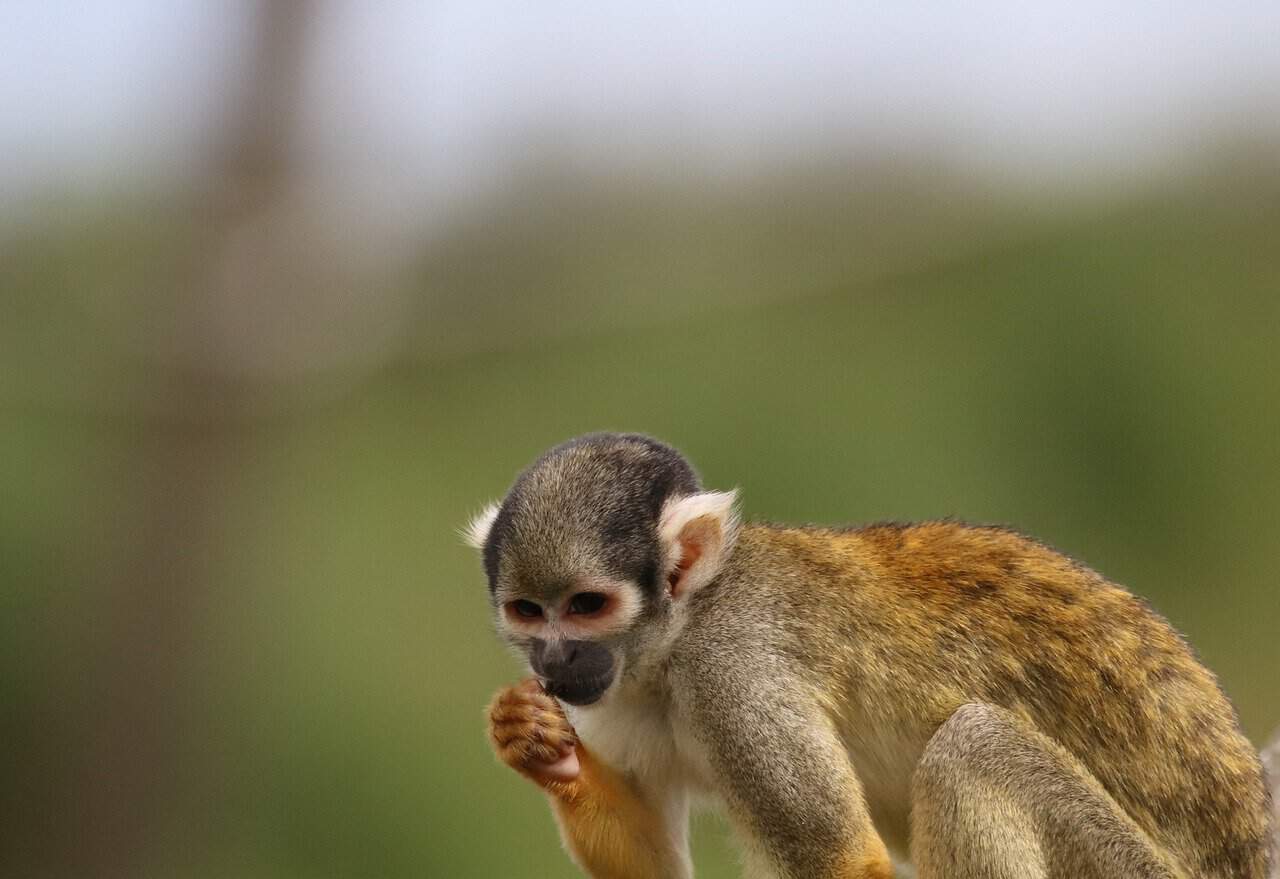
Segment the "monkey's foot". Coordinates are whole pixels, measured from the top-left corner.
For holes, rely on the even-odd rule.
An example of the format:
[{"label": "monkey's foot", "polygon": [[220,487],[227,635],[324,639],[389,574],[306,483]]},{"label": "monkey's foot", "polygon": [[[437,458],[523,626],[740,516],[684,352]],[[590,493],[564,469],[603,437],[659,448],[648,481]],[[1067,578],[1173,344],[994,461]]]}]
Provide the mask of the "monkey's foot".
[{"label": "monkey's foot", "polygon": [[580,765],[576,750],[577,736],[556,700],[545,693],[537,679],[529,678],[519,684],[499,690],[490,704],[488,713],[490,738],[498,758],[517,771],[543,786],[553,783],[571,781],[579,775]]}]

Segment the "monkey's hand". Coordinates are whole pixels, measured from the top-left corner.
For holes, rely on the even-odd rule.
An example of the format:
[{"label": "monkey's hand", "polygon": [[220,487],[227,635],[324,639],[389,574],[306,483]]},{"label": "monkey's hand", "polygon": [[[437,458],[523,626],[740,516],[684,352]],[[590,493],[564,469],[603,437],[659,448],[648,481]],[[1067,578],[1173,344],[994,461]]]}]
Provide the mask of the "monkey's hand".
[{"label": "monkey's hand", "polygon": [[540,786],[553,792],[578,778],[581,768],[576,748],[577,740],[575,732],[555,699],[544,692],[536,678],[529,678],[516,685],[502,689],[493,698],[488,711],[490,740],[500,760]]}]

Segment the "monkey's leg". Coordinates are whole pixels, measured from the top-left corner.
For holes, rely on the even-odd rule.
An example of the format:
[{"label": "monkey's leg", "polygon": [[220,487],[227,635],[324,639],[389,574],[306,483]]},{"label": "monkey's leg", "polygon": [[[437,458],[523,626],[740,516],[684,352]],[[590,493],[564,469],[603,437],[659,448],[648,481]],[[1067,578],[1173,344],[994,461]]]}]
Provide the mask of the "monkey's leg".
[{"label": "monkey's leg", "polygon": [[595,879],[683,879],[692,873],[682,833],[659,807],[577,741],[575,734],[557,702],[545,693],[535,679],[499,691],[489,708],[489,736],[500,759],[545,790],[566,846],[578,866]]},{"label": "monkey's leg", "polygon": [[975,703],[961,706],[929,740],[913,780],[911,856],[920,879],[1174,879],[1178,876],[1152,842],[1079,761],[1056,743],[1011,713],[993,706]]}]

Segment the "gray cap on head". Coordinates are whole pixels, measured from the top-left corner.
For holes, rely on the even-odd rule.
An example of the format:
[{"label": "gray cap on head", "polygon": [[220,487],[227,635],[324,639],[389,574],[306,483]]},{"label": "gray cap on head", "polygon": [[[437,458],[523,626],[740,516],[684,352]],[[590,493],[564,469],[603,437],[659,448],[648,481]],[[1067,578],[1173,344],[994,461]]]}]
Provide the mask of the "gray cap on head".
[{"label": "gray cap on head", "polygon": [[[700,490],[698,477],[686,460],[673,448],[646,436],[635,434],[595,433],[576,438],[551,449],[520,474],[495,515],[483,544],[483,561],[491,592],[495,589],[501,567],[511,561],[519,565],[523,576],[534,579],[560,576],[559,566],[572,546],[586,543],[612,574],[629,579],[648,592],[658,589],[660,557],[656,531],[663,505],[669,497],[693,494]],[[509,559],[509,548],[518,545],[521,559]]]}]

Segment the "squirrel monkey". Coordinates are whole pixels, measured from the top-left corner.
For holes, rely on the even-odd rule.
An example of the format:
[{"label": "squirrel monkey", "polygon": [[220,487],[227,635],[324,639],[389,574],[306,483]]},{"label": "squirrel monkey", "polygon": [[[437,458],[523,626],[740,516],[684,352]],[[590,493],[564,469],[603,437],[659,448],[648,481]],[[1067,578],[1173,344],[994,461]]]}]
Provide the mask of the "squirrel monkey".
[{"label": "squirrel monkey", "polygon": [[592,434],[553,448],[520,475],[504,500],[477,516],[466,536],[482,555],[498,629],[537,676],[497,694],[489,709],[490,737],[500,758],[546,791],[570,856],[596,879],[690,877],[686,818],[692,798],[722,803],[745,842],[753,874],[809,879],[881,879],[894,873],[889,854],[912,863],[920,879],[1192,879],[1266,879],[1272,856],[1272,798],[1256,752],[1241,733],[1232,706],[1180,636],[1143,602],[1081,564],[1010,530],[945,522],[838,529],[739,523],[733,492],[706,491],[680,453],[643,435]]}]

